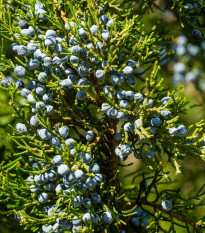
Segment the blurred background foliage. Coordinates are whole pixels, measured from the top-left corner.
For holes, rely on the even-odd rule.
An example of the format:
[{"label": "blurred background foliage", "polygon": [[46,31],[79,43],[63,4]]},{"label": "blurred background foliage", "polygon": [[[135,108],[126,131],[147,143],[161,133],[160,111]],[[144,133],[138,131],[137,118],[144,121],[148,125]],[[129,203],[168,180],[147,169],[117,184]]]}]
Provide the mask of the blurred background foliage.
[{"label": "blurred background foliage", "polygon": [[[159,74],[159,78],[163,77],[165,87],[170,90],[176,87],[176,83],[173,83],[173,68],[175,63],[181,61],[180,55],[177,57],[175,52],[177,37],[184,34],[187,38],[187,43],[190,43],[199,47],[201,53],[200,57],[192,56],[189,62],[189,66],[198,69],[200,68],[200,78],[205,84],[205,52],[200,46],[201,42],[197,42],[192,39],[190,35],[193,28],[187,24],[187,27],[182,25],[183,20],[181,20],[176,9],[171,10],[169,7],[165,7],[173,2],[169,0],[160,0],[154,1],[150,0],[145,3],[154,2],[155,7],[144,15],[141,20],[144,23],[146,32],[150,32],[150,30],[156,31],[162,39],[159,45],[159,50],[166,50],[167,56],[163,56],[162,60],[160,61],[161,67]],[[174,179],[174,182],[168,186],[171,188],[180,187],[185,197],[193,195],[204,183],[205,165],[202,161],[188,157],[180,163],[183,175],[175,176],[173,171],[170,176]],[[180,116],[187,126],[205,118],[205,88],[199,88],[196,84],[196,82],[185,82],[183,87],[179,90],[179,95],[187,97],[188,102],[186,114]],[[9,98],[6,92],[1,89],[0,92],[0,163],[4,160],[8,160],[14,150],[12,143],[9,139],[8,134],[10,131],[8,124],[12,124],[15,120],[12,116],[12,112],[9,103]],[[139,183],[141,180],[140,176],[137,176],[139,169],[145,166],[131,156],[129,158],[124,164],[133,163],[133,165],[128,168],[121,167],[120,177],[122,181],[122,185],[127,184]],[[0,215],[0,233],[18,233],[31,232],[29,231],[24,231],[19,225],[19,223]],[[139,0],[126,1],[124,0],[117,0],[117,4],[123,4],[119,7],[126,9],[132,6],[133,10],[137,9],[140,2],[143,2]],[[13,54],[9,51],[10,41],[4,38],[0,38],[3,43],[3,54],[5,54],[5,59],[9,59],[13,60]],[[205,211],[199,207],[196,214],[201,217]],[[204,16],[197,19],[204,28]],[[0,63],[0,71],[4,71],[4,67]],[[6,71],[4,74],[13,76],[13,74]],[[182,229],[177,231],[177,233],[184,233]],[[167,167],[167,170],[172,170],[172,167]],[[113,11],[117,13],[115,8]],[[108,3],[114,1],[107,1]],[[143,15],[143,8],[141,12]],[[177,85],[179,86],[180,82]]]}]

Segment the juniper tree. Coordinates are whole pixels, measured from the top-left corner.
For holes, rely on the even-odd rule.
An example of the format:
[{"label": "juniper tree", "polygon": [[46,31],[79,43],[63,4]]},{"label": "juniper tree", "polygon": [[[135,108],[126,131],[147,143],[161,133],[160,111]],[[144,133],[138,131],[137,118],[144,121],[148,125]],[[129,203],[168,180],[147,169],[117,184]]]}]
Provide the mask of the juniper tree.
[{"label": "juniper tree", "polygon": [[[8,161],[3,161],[0,166],[0,192],[2,207],[1,213],[15,218],[28,232],[136,232],[176,232],[180,230],[184,232],[202,232],[205,227],[204,216],[195,216],[195,207],[204,206],[204,184],[194,195],[185,198],[179,187],[167,186],[174,182],[173,174],[180,177],[182,172],[179,162],[189,156],[205,161],[205,141],[204,128],[205,124],[203,120],[193,125],[185,125],[180,116],[186,109],[187,102],[185,98],[178,95],[178,89],[165,89],[158,62],[161,55],[159,48],[161,38],[155,28],[148,32],[141,20],[143,15],[158,6],[154,1],[139,1],[140,7],[133,9],[126,9],[126,4],[119,5],[114,2],[106,3],[102,1],[73,1],[51,2],[19,1],[15,0],[9,5],[1,5],[2,22],[1,37],[10,41],[10,49],[14,58],[7,61],[3,52],[4,42],[2,38],[1,59],[3,70],[1,74],[1,86],[10,96],[9,104],[16,122],[10,125],[11,129],[10,139],[15,145],[15,151]],[[128,175],[132,177],[132,184],[126,185],[121,177],[120,168],[132,166],[133,162],[127,162],[133,154],[136,161],[142,161],[142,168]],[[184,1],[173,1],[172,9],[177,6],[184,7]],[[180,19],[187,16],[189,14],[180,14]]]}]

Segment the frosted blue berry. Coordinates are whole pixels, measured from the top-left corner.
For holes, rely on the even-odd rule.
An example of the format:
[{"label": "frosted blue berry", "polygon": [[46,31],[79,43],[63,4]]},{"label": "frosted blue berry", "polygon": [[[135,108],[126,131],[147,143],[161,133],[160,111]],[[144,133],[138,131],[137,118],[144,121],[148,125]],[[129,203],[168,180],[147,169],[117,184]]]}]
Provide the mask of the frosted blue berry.
[{"label": "frosted blue berry", "polygon": [[84,100],[86,98],[87,94],[85,91],[81,90],[77,92],[76,97],[78,100]]},{"label": "frosted blue berry", "polygon": [[177,133],[177,128],[173,127],[169,129],[169,134],[174,135],[178,134]]},{"label": "frosted blue berry", "polygon": [[122,100],[123,99],[126,97],[126,91],[125,90],[121,90],[119,91],[118,91],[116,95],[118,99]]},{"label": "frosted blue berry", "polygon": [[46,184],[46,187],[47,191],[54,191],[56,186],[54,185],[56,184],[50,182]]},{"label": "frosted blue berry", "polygon": [[107,224],[111,224],[113,221],[113,217],[111,213],[109,212],[104,212],[102,216],[102,221]]},{"label": "frosted blue berry", "polygon": [[104,102],[101,106],[101,110],[106,113],[110,108],[110,105],[106,102]]},{"label": "frosted blue berry", "polygon": [[161,101],[161,102],[163,106],[167,104],[170,100],[170,97],[164,97]]},{"label": "frosted blue berry", "polygon": [[107,115],[111,117],[116,117],[118,113],[118,111],[114,108],[109,108],[107,112]]},{"label": "frosted blue berry", "polygon": [[133,67],[131,68],[135,68],[137,64],[137,61],[136,61],[129,59],[127,65]]},{"label": "frosted blue berry", "polygon": [[81,78],[77,81],[77,85],[84,86],[84,85],[88,85],[88,80],[85,78]]},{"label": "frosted blue berry", "polygon": [[74,173],[68,173],[67,175],[63,177],[63,182],[65,185],[69,185],[69,186],[76,181],[76,178]]},{"label": "frosted blue berry", "polygon": [[122,72],[118,72],[120,73],[117,73],[117,75],[119,78],[120,83],[122,83],[124,81],[125,77],[125,76]]},{"label": "frosted blue berry", "polygon": [[76,55],[80,55],[81,47],[79,45],[75,45],[70,48],[72,54],[78,56]]},{"label": "frosted blue berry", "polygon": [[46,19],[45,13],[46,15],[47,12],[43,9],[38,9],[35,13],[36,16],[38,14],[39,19],[43,20]]},{"label": "frosted blue berry", "polygon": [[35,106],[38,111],[45,110],[46,106],[44,102],[40,101],[36,103],[36,106]]},{"label": "frosted blue berry", "polygon": [[[12,85],[14,80],[12,79],[14,78],[8,78],[8,75],[6,78],[1,80],[1,86],[4,87],[9,87],[7,86]],[[10,77],[10,76],[9,75],[9,77]]]},{"label": "frosted blue berry", "polygon": [[67,126],[63,126],[59,128],[59,134],[63,137],[67,137],[69,133],[69,128]]},{"label": "frosted blue berry", "polygon": [[46,38],[44,42],[45,46],[54,46],[56,44],[56,40],[55,37],[51,36],[50,36]]},{"label": "frosted blue berry", "polygon": [[91,33],[94,35],[97,33],[98,33],[98,29],[97,25],[92,25],[90,28]]},{"label": "frosted blue berry", "polygon": [[53,136],[52,136],[50,140],[50,145],[53,147],[55,147],[59,145],[60,143],[59,139],[57,137]]},{"label": "frosted blue berry", "polygon": [[80,28],[79,30],[78,28],[78,33],[81,39],[85,39],[87,36],[87,32],[84,28]]},{"label": "frosted blue berry", "polygon": [[60,155],[56,155],[55,157],[54,155],[53,162],[55,165],[58,165],[63,161],[61,156]]},{"label": "frosted blue berry", "polygon": [[53,30],[47,30],[45,34],[45,38],[47,38],[51,36],[56,37],[57,35],[55,31]]},{"label": "frosted blue berry", "polygon": [[33,53],[38,49],[38,45],[37,44],[30,42],[32,43],[28,43],[27,45],[27,49],[31,52]]},{"label": "frosted blue berry", "polygon": [[72,138],[68,138],[65,142],[65,145],[71,149],[75,147],[73,146],[75,146],[77,142]]},{"label": "frosted blue berry", "polygon": [[45,103],[52,103],[53,102],[52,95],[49,93],[45,93],[47,94],[44,94],[42,98]]},{"label": "frosted blue berry", "polygon": [[133,76],[129,76],[126,78],[126,82],[130,85],[135,85],[136,81],[136,80]]},{"label": "frosted blue berry", "polygon": [[56,56],[55,56],[52,61],[53,65],[58,65],[58,67],[61,63],[61,61],[60,57]]},{"label": "frosted blue berry", "polygon": [[42,229],[44,233],[48,233],[52,232],[53,228],[52,225],[44,225],[43,224]]},{"label": "frosted blue berry", "polygon": [[47,68],[51,68],[53,64],[53,61],[51,57],[46,56],[43,60],[43,65]]},{"label": "frosted blue berry", "polygon": [[99,173],[100,171],[100,166],[96,163],[92,163],[94,164],[90,164],[89,169],[90,172],[93,173]]},{"label": "frosted blue berry", "polygon": [[17,52],[18,56],[25,57],[23,56],[28,56],[28,50],[26,46],[20,45],[19,45],[17,49]]},{"label": "frosted blue berry", "polygon": [[95,74],[98,79],[103,79],[105,75],[105,72],[102,70],[97,70]]},{"label": "frosted blue berry", "polygon": [[119,76],[115,75],[111,75],[110,80],[110,82],[114,85],[118,85],[120,83],[120,79]]},{"label": "frosted blue berry", "polygon": [[114,19],[109,19],[111,20],[108,20],[107,24],[108,28],[111,28],[114,22]]},{"label": "frosted blue berry", "polygon": [[164,200],[161,204],[162,208],[166,211],[171,211],[173,207],[172,202],[168,200]]},{"label": "frosted blue berry", "polygon": [[98,214],[94,214],[93,216],[92,214],[92,220],[95,225],[99,220],[99,218]]},{"label": "frosted blue berry", "polygon": [[96,9],[100,10],[100,14],[101,16],[104,12],[104,10],[102,6],[97,6]]},{"label": "frosted blue berry", "polygon": [[164,117],[170,117],[171,116],[171,112],[167,110],[161,110],[160,114]]},{"label": "frosted blue berry", "polygon": [[44,204],[48,202],[48,194],[43,192],[44,193],[39,194],[38,199],[39,203]]},{"label": "frosted blue berry", "polygon": [[12,45],[8,48],[12,51],[15,52],[17,52],[17,51],[19,44],[18,43],[15,43],[11,44]]},{"label": "frosted blue berry", "polygon": [[161,123],[161,122],[160,118],[152,118],[151,121],[152,126],[156,126],[156,127],[160,125]]},{"label": "frosted blue berry", "polygon": [[43,140],[49,140],[51,136],[51,134],[48,130],[44,129],[39,129],[38,132],[39,137]]},{"label": "frosted blue berry", "polygon": [[27,88],[30,90],[35,90],[37,88],[38,84],[35,80],[30,80],[28,83]]},{"label": "frosted blue berry", "polygon": [[202,36],[203,38],[201,31],[197,29],[194,29],[192,32],[192,36],[194,40],[198,41],[202,40]]},{"label": "frosted blue berry", "polygon": [[20,78],[24,78],[26,75],[26,69],[22,66],[16,66],[14,69],[14,73],[16,77]]},{"label": "frosted blue berry", "polygon": [[76,180],[80,180],[81,181],[85,179],[85,175],[83,171],[78,169],[78,171],[77,169],[74,173],[74,177],[75,175]]},{"label": "frosted blue berry", "polygon": [[92,206],[92,202],[90,198],[84,198],[83,202],[83,206],[86,208],[88,208]]},{"label": "frosted blue berry", "polygon": [[103,178],[102,174],[98,173],[96,173],[94,179],[96,181],[97,185],[99,185],[103,182]]},{"label": "frosted blue berry", "polygon": [[84,163],[89,164],[92,158],[91,154],[89,153],[85,153],[83,154],[82,163]]},{"label": "frosted blue berry", "polygon": [[82,220],[87,223],[90,224],[92,220],[92,215],[89,213],[87,213],[83,215]]},{"label": "frosted blue berry", "polygon": [[72,88],[73,84],[71,80],[67,78],[68,79],[64,79],[61,83],[62,87],[68,89]]},{"label": "frosted blue berry", "polygon": [[178,125],[177,131],[177,135],[181,137],[183,137],[187,134],[187,130],[185,126],[184,125],[180,125],[179,127]]},{"label": "frosted blue berry", "polygon": [[69,31],[72,29],[69,29],[74,27],[74,22],[71,21],[65,24],[65,28]]},{"label": "frosted blue berry", "polygon": [[124,131],[127,132],[133,132],[134,130],[134,125],[131,123],[126,123],[124,126]]},{"label": "frosted blue berry", "polygon": [[138,103],[139,102],[143,100],[143,95],[140,93],[136,93],[134,96],[134,101],[135,99]]},{"label": "frosted blue berry", "polygon": [[58,193],[64,190],[66,190],[66,186],[62,184],[58,184],[55,189],[56,193]]},{"label": "frosted blue berry", "polygon": [[[31,36],[34,36],[35,35],[35,31],[33,27],[31,26],[30,25],[28,29],[31,33]],[[36,25],[37,34],[39,30],[39,29]]]},{"label": "frosted blue berry", "polygon": [[87,141],[92,141],[92,140],[94,137],[94,133],[91,131],[87,131],[85,137]]},{"label": "frosted blue berry", "polygon": [[88,189],[92,189],[95,188],[96,184],[97,186],[97,182],[95,178],[90,177],[88,178],[87,178],[85,183]]},{"label": "frosted blue berry", "polygon": [[92,51],[93,47],[93,44],[90,42],[89,41],[86,45],[87,49],[90,50],[91,49]]},{"label": "frosted blue berry", "polygon": [[103,25],[107,24],[108,20],[108,17],[106,15],[102,15],[99,19],[99,20]]},{"label": "frosted blue berry", "polygon": [[68,174],[68,166],[64,164],[62,164],[58,167],[57,172],[58,174],[62,176],[64,176]]},{"label": "frosted blue berry", "polygon": [[27,98],[27,96],[32,92],[28,89],[24,88],[21,90],[21,93],[22,97]]},{"label": "frosted blue berry", "polygon": [[47,74],[44,72],[40,72],[38,76],[38,80],[40,83],[44,83],[44,80],[47,80],[48,78]]},{"label": "frosted blue berry", "polygon": [[91,195],[91,197],[92,201],[96,203],[100,203],[101,201],[101,196],[99,194],[95,193]]},{"label": "frosted blue berry", "polygon": [[96,49],[100,49],[98,50],[103,51],[104,47],[104,44],[101,42],[97,42],[96,45]]},{"label": "frosted blue berry", "polygon": [[126,98],[127,100],[132,101],[134,98],[134,92],[132,91],[127,91],[125,92]]},{"label": "frosted blue berry", "polygon": [[46,108],[45,108],[47,115],[51,115],[53,113],[54,109],[52,105],[46,105]]},{"label": "frosted blue berry", "polygon": [[72,220],[72,224],[74,225],[78,225],[82,223],[81,219],[77,216],[74,216]]},{"label": "frosted blue berry", "polygon": [[70,59],[71,64],[75,64],[79,63],[79,58],[76,56],[72,55],[71,54]]},{"label": "frosted blue berry", "polygon": [[127,66],[123,69],[123,73],[128,76],[129,74],[130,76],[133,72],[133,68],[131,66]]},{"label": "frosted blue berry", "polygon": [[61,229],[59,224],[57,223],[56,222],[53,226],[53,233],[60,233]]},{"label": "frosted blue berry", "polygon": [[27,132],[27,128],[25,124],[21,123],[17,123],[16,125],[16,129],[18,132],[25,133]]},{"label": "frosted blue berry", "polygon": [[28,29],[22,29],[21,32],[21,34],[28,36],[32,36],[34,34]]},{"label": "frosted blue berry", "polygon": [[37,87],[35,91],[37,95],[41,96],[46,93],[44,92],[46,91],[44,87],[42,86],[38,86],[40,87]]},{"label": "frosted blue berry", "polygon": [[73,34],[70,38],[69,43],[72,45],[78,45],[78,43],[76,38]]},{"label": "frosted blue berry", "polygon": [[106,41],[107,41],[111,38],[110,37],[109,31],[105,30],[103,30],[102,33],[102,39]]},{"label": "frosted blue berry", "polygon": [[108,61],[106,60],[102,62],[102,68],[104,68],[108,66]]},{"label": "frosted blue berry", "polygon": [[37,115],[35,115],[31,117],[30,120],[30,125],[34,127],[37,127],[39,123]]},{"label": "frosted blue berry", "polygon": [[129,102],[128,101],[123,99],[123,100],[120,101],[119,106],[120,108],[124,109],[128,108],[129,104]]},{"label": "frosted blue berry", "polygon": [[30,70],[33,70],[38,68],[40,64],[38,60],[34,58],[35,59],[30,60],[26,63],[26,67]]},{"label": "frosted blue berry", "polygon": [[185,71],[186,67],[184,63],[183,63],[177,62],[179,63],[175,63],[173,67],[174,72],[177,73],[183,73]]},{"label": "frosted blue berry", "polygon": [[19,88],[17,89],[22,90],[23,87],[24,89],[25,85],[25,84],[23,80],[17,80],[16,83],[16,88]]},{"label": "frosted blue berry", "polygon": [[33,193],[37,193],[39,191],[39,187],[38,189],[35,185],[31,184],[33,185],[30,185],[30,191]]},{"label": "frosted blue berry", "polygon": [[35,11],[40,10],[38,9],[43,9],[44,7],[42,2],[39,1],[35,3],[34,7]]},{"label": "frosted blue berry", "polygon": [[145,99],[143,102],[143,105],[149,108],[151,108],[153,105],[153,100],[151,99],[147,99],[149,100]]},{"label": "frosted blue berry", "polygon": [[75,197],[74,198],[72,201],[72,205],[75,207],[81,207],[83,202],[83,197],[79,195]]},{"label": "frosted blue berry", "polygon": [[110,93],[110,86],[109,85],[105,85],[103,88],[103,92],[107,95],[111,94]]},{"label": "frosted blue berry", "polygon": [[[54,48],[54,52],[58,54],[62,53],[64,50],[63,46],[60,44],[55,44]],[[57,39],[57,38],[56,37],[56,39]]]}]

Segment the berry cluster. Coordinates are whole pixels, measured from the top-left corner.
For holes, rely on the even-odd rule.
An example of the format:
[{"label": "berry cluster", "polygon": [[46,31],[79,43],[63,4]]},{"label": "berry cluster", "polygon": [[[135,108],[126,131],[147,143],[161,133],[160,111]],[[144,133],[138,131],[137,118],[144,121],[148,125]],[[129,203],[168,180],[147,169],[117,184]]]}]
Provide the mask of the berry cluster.
[{"label": "berry cluster", "polygon": [[173,80],[172,80],[174,85],[177,85],[181,83],[183,84],[191,82],[195,84],[196,86],[197,87],[203,91],[205,83],[203,77],[203,67],[199,66],[200,61],[203,59],[204,55],[205,45],[205,41],[201,41],[200,45],[196,44],[188,43],[188,39],[184,36],[178,36],[180,37],[176,38],[176,43],[173,47],[175,54],[174,60],[176,61],[174,65],[173,66]]}]

